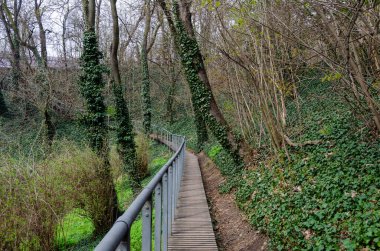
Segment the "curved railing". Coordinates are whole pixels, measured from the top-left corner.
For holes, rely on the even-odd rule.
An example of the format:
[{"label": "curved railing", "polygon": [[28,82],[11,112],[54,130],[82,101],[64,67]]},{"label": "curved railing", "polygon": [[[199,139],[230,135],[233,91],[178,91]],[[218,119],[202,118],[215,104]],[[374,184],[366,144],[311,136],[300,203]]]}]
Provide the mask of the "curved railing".
[{"label": "curved railing", "polygon": [[[176,135],[164,129],[156,128],[153,132],[153,137],[168,145],[175,154],[171,158],[160,170],[149,183],[134,200],[124,214],[118,218],[112,227],[95,249],[97,251],[130,250],[130,231],[133,223],[141,212],[142,222],[142,251],[152,250],[152,223],[154,226],[154,250],[162,250],[166,251],[168,246],[168,237],[171,232],[171,224],[174,219],[174,215],[184,166],[186,142],[184,136]],[[155,215],[154,223],[152,221],[152,211]]]}]

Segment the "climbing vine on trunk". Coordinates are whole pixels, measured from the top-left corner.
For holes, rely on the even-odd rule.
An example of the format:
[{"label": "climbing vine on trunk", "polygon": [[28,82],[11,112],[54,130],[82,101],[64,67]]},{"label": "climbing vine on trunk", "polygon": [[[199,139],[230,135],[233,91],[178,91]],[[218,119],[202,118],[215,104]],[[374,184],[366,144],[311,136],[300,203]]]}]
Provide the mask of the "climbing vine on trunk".
[{"label": "climbing vine on trunk", "polygon": [[[208,141],[208,133],[206,124],[203,117],[202,113],[199,108],[196,104],[196,100],[194,99],[193,90],[191,90],[191,98],[194,114],[194,118],[196,127],[197,139],[197,148],[199,151],[202,150],[204,143]],[[165,0],[159,0],[160,5],[163,10],[168,22],[170,30],[172,34],[174,42],[174,47],[181,59],[185,56],[181,54],[180,41],[179,35],[173,20],[172,13],[168,8]],[[185,71],[186,77],[188,72]],[[182,65],[184,66],[183,61],[182,59]],[[190,86],[189,78],[188,80]],[[182,52],[185,53],[187,52]]]},{"label": "climbing vine on trunk", "polygon": [[132,189],[136,195],[141,189],[141,176],[139,172],[133,128],[127,103],[123,95],[123,89],[121,81],[118,58],[119,40],[119,25],[116,4],[117,0],[111,0],[111,10],[113,22],[113,37],[111,49],[111,61],[113,90],[116,110],[116,121],[117,125],[116,127],[118,151],[120,157],[123,161],[124,171],[128,174]]},{"label": "climbing vine on trunk", "polygon": [[142,87],[143,115],[143,125],[145,133],[149,133],[151,130],[151,120],[152,112],[150,92],[150,87],[149,72],[147,54],[146,49],[143,49],[141,55],[142,73],[143,77],[142,82]]},{"label": "climbing vine on trunk", "polygon": [[[229,140],[228,130],[227,130],[226,125],[221,124],[211,112],[211,106],[212,92],[205,84],[198,74],[199,72],[204,70],[204,64],[198,44],[195,38],[189,36],[180,17],[179,7],[177,1],[173,1],[174,22],[177,34],[177,42],[179,46],[179,53],[186,77],[188,83],[191,91],[193,105],[195,114],[196,122],[204,120],[211,131],[221,145],[232,157],[236,165],[239,166],[243,163],[241,156],[239,154],[239,147],[231,144]],[[202,132],[198,131],[198,135],[203,136],[207,135]]]},{"label": "climbing vine on trunk", "polygon": [[100,62],[102,55],[98,49],[98,44],[95,32],[91,30],[84,32],[83,47],[83,53],[80,60],[81,70],[82,70],[79,81],[81,95],[85,98],[87,110],[87,114],[84,116],[83,120],[88,130],[88,136],[92,149],[99,155],[107,159],[108,149],[107,139],[106,110],[102,93],[105,83],[102,78],[102,74],[108,70]]},{"label": "climbing vine on trunk", "polygon": [[80,59],[81,73],[79,79],[80,94],[84,97],[87,111],[83,118],[83,122],[87,129],[87,135],[90,145],[93,150],[103,161],[103,165],[96,170],[98,176],[104,186],[102,189],[102,194],[99,194],[101,201],[99,207],[100,212],[97,217],[92,218],[95,226],[95,231],[98,235],[110,227],[118,215],[117,198],[110,169],[108,139],[107,141],[108,131],[106,120],[106,107],[104,102],[104,98],[102,94],[105,83],[101,75],[107,71],[106,67],[100,63],[102,55],[98,48],[98,44],[96,34],[93,28],[89,28],[84,32],[83,45],[83,51]]},{"label": "climbing vine on trunk", "polygon": [[8,109],[5,102],[3,94],[1,88],[0,90],[0,116],[7,116],[8,114]]},{"label": "climbing vine on trunk", "polygon": [[123,161],[124,167],[124,171],[128,174],[132,189],[135,194],[141,189],[141,176],[138,169],[137,156],[136,151],[136,147],[134,139],[133,126],[131,122],[128,108],[123,95],[122,87],[118,84],[114,84],[113,89],[115,100],[116,109],[117,133],[117,137],[118,151]]},{"label": "climbing vine on trunk", "polygon": [[143,125],[145,133],[148,134],[151,130],[151,122],[152,112],[150,92],[150,81],[148,61],[148,36],[150,31],[151,19],[150,0],[145,0],[145,17],[146,15],[144,34],[141,51],[141,56],[142,78],[142,94],[143,108],[142,106],[143,114]]}]

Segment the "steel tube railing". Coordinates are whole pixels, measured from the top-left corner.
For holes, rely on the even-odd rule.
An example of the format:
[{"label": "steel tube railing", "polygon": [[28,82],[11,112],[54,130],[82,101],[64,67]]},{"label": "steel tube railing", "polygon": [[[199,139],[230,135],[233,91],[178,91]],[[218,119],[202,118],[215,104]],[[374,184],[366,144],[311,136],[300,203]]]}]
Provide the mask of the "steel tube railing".
[{"label": "steel tube railing", "polygon": [[[165,129],[155,128],[154,135],[171,149],[175,153],[170,159],[151,180],[135,199],[124,213],[117,220],[95,249],[97,251],[130,251],[130,232],[132,225],[141,212],[143,228],[142,229],[142,251],[148,251],[152,250],[152,236],[154,235],[154,250],[162,250],[166,251],[168,247],[168,238],[171,233],[171,225],[175,218],[175,213],[184,165],[186,144],[184,136],[172,134]],[[154,234],[152,233],[153,223],[154,225]],[[154,214],[155,216],[154,223],[152,220]]]}]

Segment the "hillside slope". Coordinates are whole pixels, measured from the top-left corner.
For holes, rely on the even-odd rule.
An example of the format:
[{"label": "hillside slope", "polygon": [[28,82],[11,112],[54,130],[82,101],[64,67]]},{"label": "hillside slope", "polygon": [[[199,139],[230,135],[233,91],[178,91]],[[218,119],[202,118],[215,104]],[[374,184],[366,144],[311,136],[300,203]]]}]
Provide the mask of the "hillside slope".
[{"label": "hillside slope", "polygon": [[[207,153],[217,164],[228,180],[220,186],[220,192],[235,192],[238,205],[248,216],[252,225],[264,232],[271,238],[270,245],[272,249],[311,250],[354,250],[365,248],[372,250],[380,249],[380,141],[357,119],[344,101],[338,98],[331,83],[314,80],[304,82],[300,90],[301,102],[299,111],[296,103],[292,100],[287,101],[288,115],[288,132],[295,142],[315,141],[320,143],[301,147],[294,147],[289,149],[289,159],[284,151],[276,158],[264,151],[259,152],[258,162],[242,171],[236,170],[228,156],[218,144],[210,143],[206,148]],[[180,120],[172,129],[188,135],[191,146],[195,137],[193,126]]]}]

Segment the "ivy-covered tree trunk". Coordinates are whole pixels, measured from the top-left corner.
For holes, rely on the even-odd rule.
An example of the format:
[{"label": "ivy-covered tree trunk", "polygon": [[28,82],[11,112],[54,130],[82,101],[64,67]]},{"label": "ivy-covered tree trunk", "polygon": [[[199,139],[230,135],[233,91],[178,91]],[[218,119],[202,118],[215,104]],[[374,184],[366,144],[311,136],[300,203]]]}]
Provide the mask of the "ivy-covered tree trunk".
[{"label": "ivy-covered tree trunk", "polygon": [[151,0],[145,0],[145,15],[146,17],[145,22],[145,26],[143,39],[141,51],[141,56],[142,78],[142,98],[143,108],[142,106],[143,114],[143,125],[145,133],[148,134],[151,130],[151,122],[152,112],[150,92],[150,80],[148,64],[148,37],[150,30],[151,19],[151,15],[150,4]]},{"label": "ivy-covered tree trunk", "polygon": [[[171,65],[170,68],[170,86],[166,102],[166,117],[169,121],[171,125],[174,121],[174,111],[173,107],[174,103],[174,99],[176,88],[176,83],[175,70],[173,65]],[[170,64],[174,63],[171,60],[170,59]]]},{"label": "ivy-covered tree trunk", "polygon": [[[202,55],[195,37],[194,31],[191,19],[190,7],[191,1],[183,1],[172,0],[174,18],[168,18],[168,10],[164,10],[169,22],[175,28],[171,28],[173,35],[176,39],[178,49],[185,75],[190,88],[196,121],[198,123],[202,123],[202,119],[222,146],[233,158],[238,167],[243,163],[243,151],[241,151],[241,143],[236,138],[220,110],[213,95],[207,74]],[[163,0],[161,0],[161,6],[163,7]]]},{"label": "ivy-covered tree trunk", "polygon": [[114,95],[116,108],[117,134],[118,153],[123,161],[124,170],[128,175],[132,190],[136,194],[142,190],[141,182],[142,178],[140,173],[139,173],[137,157],[136,148],[134,139],[133,126],[131,122],[128,109],[127,104],[123,96],[122,85],[114,83],[113,88]]},{"label": "ivy-covered tree trunk", "polygon": [[[196,100],[192,90],[191,93],[191,98],[194,114],[194,118],[196,127],[197,139],[197,147],[200,152],[203,148],[204,144],[208,141],[208,133],[206,123],[202,114],[202,112],[196,104]],[[173,37],[174,43],[174,47],[177,52],[182,59],[186,52],[181,52],[180,42],[180,37],[173,19],[172,13],[169,9],[167,4],[166,4],[165,0],[158,0],[159,3],[167,19],[169,27]],[[188,76],[186,70],[185,73],[191,90],[191,79],[190,82],[188,77],[192,76]],[[182,66],[185,67],[183,61],[182,62]]]},{"label": "ivy-covered tree trunk", "polygon": [[123,94],[118,58],[119,38],[119,25],[116,4],[117,0],[111,0],[111,10],[113,21],[113,39],[111,49],[111,61],[112,73],[113,89],[116,109],[117,133],[117,137],[118,151],[120,156],[123,161],[125,172],[129,175],[129,179],[131,183],[131,187],[136,195],[141,189],[141,177],[138,169],[138,165],[135,142],[134,139],[133,126],[130,117],[128,106]]},{"label": "ivy-covered tree trunk", "polygon": [[3,94],[1,88],[0,90],[0,116],[6,117],[8,114],[8,108],[5,102]]},{"label": "ivy-covered tree trunk", "polygon": [[109,158],[108,131],[106,120],[106,107],[104,102],[103,91],[105,84],[102,75],[106,70],[105,66],[100,63],[102,55],[99,50],[97,38],[95,31],[95,0],[82,0],[86,29],[84,33],[83,42],[83,48],[82,55],[80,60],[81,72],[79,80],[79,85],[81,94],[85,100],[87,112],[83,119],[84,123],[87,128],[88,137],[92,150],[103,160],[103,165],[97,171],[98,176],[104,185],[99,196],[102,196],[101,201],[100,209],[104,212],[100,214],[99,218],[93,219],[96,233],[101,233],[108,229],[112,225],[118,214],[117,197],[110,168]]}]

